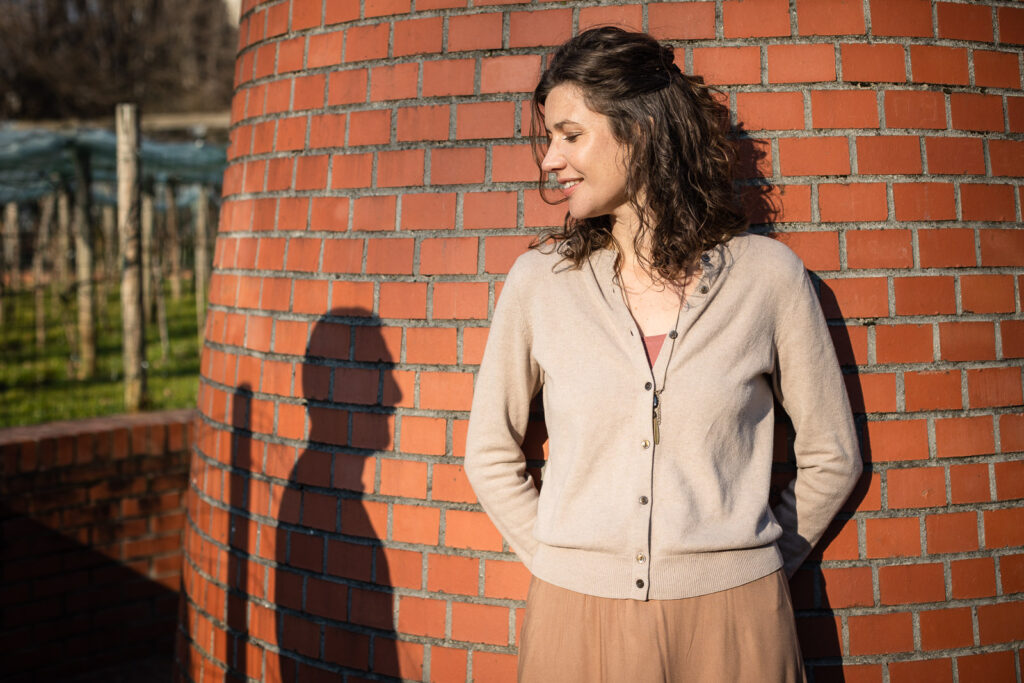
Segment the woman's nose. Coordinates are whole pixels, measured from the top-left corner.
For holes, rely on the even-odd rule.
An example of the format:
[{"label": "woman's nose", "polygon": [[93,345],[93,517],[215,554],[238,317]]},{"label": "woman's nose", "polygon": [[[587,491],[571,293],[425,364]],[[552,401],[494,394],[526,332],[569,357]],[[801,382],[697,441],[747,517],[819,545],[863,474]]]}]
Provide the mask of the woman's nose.
[{"label": "woman's nose", "polygon": [[541,164],[542,170],[549,173],[556,171],[565,166],[564,158],[558,150],[556,144],[550,143]]}]

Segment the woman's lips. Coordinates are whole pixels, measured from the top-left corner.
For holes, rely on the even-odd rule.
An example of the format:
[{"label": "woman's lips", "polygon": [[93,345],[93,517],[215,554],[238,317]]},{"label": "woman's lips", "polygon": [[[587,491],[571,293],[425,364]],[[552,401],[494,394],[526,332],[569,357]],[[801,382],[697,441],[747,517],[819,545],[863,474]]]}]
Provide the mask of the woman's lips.
[{"label": "woman's lips", "polygon": [[579,179],[575,179],[559,183],[560,188],[564,196],[568,198],[574,193],[582,181]]}]

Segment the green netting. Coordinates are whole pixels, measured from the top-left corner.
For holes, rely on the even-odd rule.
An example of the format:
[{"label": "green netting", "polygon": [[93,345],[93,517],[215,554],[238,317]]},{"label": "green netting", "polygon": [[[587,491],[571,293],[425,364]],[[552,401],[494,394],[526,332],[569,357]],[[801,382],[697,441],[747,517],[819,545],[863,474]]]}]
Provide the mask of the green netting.
[{"label": "green netting", "polygon": [[[52,192],[60,186],[73,186],[75,177],[73,156],[80,149],[88,155],[92,182],[113,188],[116,181],[116,138],[112,131],[89,129],[73,132],[62,132],[0,128],[0,203],[32,201]],[[172,180],[182,184],[220,185],[226,161],[226,150],[224,146],[199,143],[169,143],[142,139],[140,154],[140,169],[144,183],[152,182],[161,183]],[[111,203],[113,198],[109,190],[93,187],[93,195],[101,203]]]}]

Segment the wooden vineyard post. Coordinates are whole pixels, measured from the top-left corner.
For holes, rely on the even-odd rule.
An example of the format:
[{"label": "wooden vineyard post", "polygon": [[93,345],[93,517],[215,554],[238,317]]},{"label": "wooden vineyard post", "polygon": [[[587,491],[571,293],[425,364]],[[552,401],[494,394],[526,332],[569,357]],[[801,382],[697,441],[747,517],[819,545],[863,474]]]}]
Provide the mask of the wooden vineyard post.
[{"label": "wooden vineyard post", "polygon": [[90,214],[90,188],[91,180],[89,152],[82,148],[76,148],[73,155],[76,181],[73,214],[73,228],[75,248],[78,342],[78,351],[77,378],[81,380],[90,378],[95,374],[96,364],[96,342],[94,308],[93,263],[93,245]]},{"label": "wooden vineyard post", "polygon": [[121,259],[121,297],[123,328],[124,394],[126,411],[137,411],[146,403],[145,339],[142,300],[140,213],[139,126],[137,106],[133,104],[119,104],[116,109],[118,225]]}]

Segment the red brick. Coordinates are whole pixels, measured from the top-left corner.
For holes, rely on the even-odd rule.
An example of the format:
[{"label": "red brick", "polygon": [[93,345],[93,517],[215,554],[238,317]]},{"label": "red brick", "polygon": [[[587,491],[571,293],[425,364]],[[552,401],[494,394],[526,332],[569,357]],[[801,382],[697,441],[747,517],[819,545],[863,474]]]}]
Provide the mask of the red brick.
[{"label": "red brick", "polygon": [[[1013,278],[1007,275],[983,275],[962,275],[960,279],[961,291],[961,302],[965,313],[1011,313],[1015,310]],[[1002,321],[1003,330],[1007,324],[1014,321]],[[1006,356],[1006,340],[1004,336],[1004,356]]]},{"label": "red brick", "polygon": [[370,99],[374,101],[403,99],[416,97],[418,70],[418,63],[403,63],[392,66],[381,66],[373,68],[371,72]]},{"label": "red brick", "polygon": [[[952,593],[952,599],[963,599],[985,597],[990,597],[996,595],[995,564],[993,558],[987,557],[950,561]],[[1006,575],[1004,572],[1004,592],[1014,592],[1005,590],[1005,579]]]},{"label": "red brick", "polygon": [[303,149],[305,145],[306,119],[304,116],[282,119],[277,122],[277,142],[275,146],[276,151],[291,151]]},{"label": "red brick", "polygon": [[364,13],[365,17],[385,16],[408,13],[410,10],[410,0],[365,0]]},{"label": "red brick", "polygon": [[1016,8],[1006,7],[999,7],[997,10],[997,20],[1000,26],[1000,34],[999,38],[1001,42],[1013,44],[1024,44],[1024,10]]},{"label": "red brick", "polygon": [[564,202],[552,205],[542,200],[538,193],[530,192],[524,195],[524,221],[526,226],[533,228],[541,227],[562,226],[566,212]]},{"label": "red brick", "polygon": [[921,549],[918,517],[905,517],[903,518],[879,518],[865,520],[867,558],[894,557],[916,557],[921,555]]},{"label": "red brick", "polygon": [[906,410],[910,412],[934,410],[960,410],[963,406],[961,392],[961,376],[959,370],[948,370],[916,373],[906,372],[904,376]]},{"label": "red brick", "polygon": [[960,683],[991,683],[997,681],[1012,681],[1016,675],[1013,651],[1002,651],[981,654],[967,655],[961,655],[957,657],[956,664]]},{"label": "red brick", "polygon": [[434,17],[394,22],[393,45],[393,56],[397,57],[402,56],[427,53],[432,54],[441,52],[442,43],[442,25],[443,19],[439,17]]},{"label": "red brick", "polygon": [[462,372],[420,372],[419,377],[419,407],[423,409],[452,410],[469,410],[472,399],[473,389],[473,374]]},{"label": "red brick", "polygon": [[310,148],[334,147],[343,147],[345,138],[346,116],[342,114],[331,114],[312,117],[310,128]]},{"label": "red brick", "polygon": [[1024,451],[1024,415],[1016,414],[1005,414],[1000,416],[999,420],[999,424],[1001,436],[1001,447],[1003,452],[1020,451]]},{"label": "red brick", "polygon": [[778,142],[779,148],[780,170],[783,176],[821,175],[848,175],[850,171],[849,149],[846,137],[830,137],[794,138],[780,138]]},{"label": "red brick", "polygon": [[934,360],[934,355],[932,337],[932,326],[926,324],[920,325],[905,324],[901,325],[877,325],[875,329],[876,363],[899,363],[930,362]]},{"label": "red brick", "polygon": [[918,244],[921,266],[925,268],[944,267],[967,267],[976,265],[974,238],[974,231],[970,229],[948,228],[934,230],[918,230]]},{"label": "red brick", "polygon": [[578,29],[580,33],[589,28],[608,25],[615,25],[634,31],[642,30],[642,9],[640,5],[627,5],[618,7],[613,6],[609,7],[585,7],[580,9],[578,24]]},{"label": "red brick", "polygon": [[507,645],[509,640],[509,615],[508,608],[503,606],[474,604],[458,602],[452,602],[452,616],[451,637],[455,640],[467,641],[497,645]]},{"label": "red brick", "polygon": [[446,523],[445,536],[445,545],[451,547],[500,552],[503,544],[502,537],[485,513],[473,511],[447,510],[445,514]]},{"label": "red brick", "polygon": [[881,605],[941,602],[946,599],[943,566],[937,563],[892,566],[884,566],[878,569]]},{"label": "red brick", "polygon": [[395,229],[396,207],[396,196],[376,196],[374,197],[362,197],[354,200],[353,209],[353,222],[352,229],[356,231],[369,230],[385,230],[390,231]]},{"label": "red brick", "polygon": [[709,39],[715,37],[715,6],[700,2],[666,2],[647,5],[649,33],[659,40],[680,39]]},{"label": "red brick", "polygon": [[372,177],[372,154],[346,154],[344,155],[334,155],[332,162],[332,188],[361,188],[370,186]]},{"label": "red brick", "polygon": [[445,451],[445,420],[434,418],[407,416],[403,416],[402,423],[401,448],[403,452],[434,455],[443,455]]},{"label": "red brick", "polygon": [[982,131],[992,131],[999,132],[1004,131],[1002,101],[1000,96],[970,93],[951,93],[950,98],[950,104],[953,129],[961,130]]},{"label": "red brick", "polygon": [[485,247],[485,272],[502,274],[507,273],[515,259],[526,251],[529,245],[534,240],[533,236],[526,236],[490,237],[486,238]]},{"label": "red brick", "polygon": [[964,85],[969,83],[967,52],[966,48],[958,48],[928,45],[910,45],[911,73],[913,82]]},{"label": "red brick", "polygon": [[847,91],[811,91],[812,124],[816,128],[879,128],[878,110],[875,93],[870,91],[851,90]]},{"label": "red brick", "polygon": [[358,61],[386,58],[388,54],[388,44],[390,24],[384,23],[350,27],[346,31],[346,43],[344,55],[345,62],[350,63]]},{"label": "red brick", "polygon": [[1014,187],[1009,185],[995,185],[971,183],[963,183],[960,188],[962,213],[964,221],[1016,221],[1016,215],[1014,195]]},{"label": "red brick", "polygon": [[410,634],[430,637],[443,638],[445,633],[446,612],[447,606],[446,601],[410,596],[401,596],[399,600],[399,607],[398,628],[400,632]]},{"label": "red brick", "polygon": [[540,175],[529,145],[500,146],[496,145],[491,148],[492,160],[491,181],[496,182],[536,181]]},{"label": "red brick", "polygon": [[887,280],[883,278],[847,278],[826,280],[821,294],[823,310],[827,318],[852,318],[885,316],[889,314]]},{"label": "red brick", "polygon": [[997,496],[997,500],[1012,500],[1024,498],[1024,461],[1016,460],[1017,461],[999,462],[995,464],[995,472]]},{"label": "red brick", "polygon": [[713,85],[730,84],[756,84],[761,82],[760,52],[758,47],[718,47],[694,48],[692,54],[693,70],[704,78],[706,83]]},{"label": "red brick", "polygon": [[1024,176],[1024,141],[1010,140],[989,140],[989,149],[993,175],[1000,176]]},{"label": "red brick", "polygon": [[985,164],[982,140],[975,138],[962,138],[928,137],[925,141],[929,173],[933,175],[938,174],[953,174],[957,175],[972,174],[985,174]]},{"label": "red brick", "polygon": [[299,157],[296,161],[295,180],[295,190],[317,190],[326,189],[328,169],[329,155],[325,155]]},{"label": "red brick", "polygon": [[1024,357],[1024,321],[1020,320],[1004,320],[1000,322],[1000,334],[1002,345],[1002,356],[1005,358],[1020,358]]},{"label": "red brick", "polygon": [[481,183],[484,179],[486,155],[484,148],[456,148],[452,149],[431,149],[431,185]]},{"label": "red brick", "polygon": [[477,262],[478,242],[476,238],[440,238],[424,240],[420,246],[420,274],[469,274],[477,272]]},{"label": "red brick", "polygon": [[[962,457],[972,455],[988,454],[994,452],[994,444],[991,417],[976,417],[950,418],[936,420],[935,424],[936,436],[936,449],[938,457]],[[986,496],[987,501],[987,485]]]},{"label": "red brick", "polygon": [[499,93],[532,92],[535,87],[540,75],[540,55],[506,55],[495,57],[484,57],[481,61],[481,80],[480,93]]},{"label": "red brick", "polygon": [[[766,93],[736,93],[737,119],[745,130],[783,130],[804,129],[803,96],[797,92],[770,92]],[[657,5],[651,5],[650,12]]]},{"label": "red brick", "polygon": [[376,183],[378,187],[417,186],[422,185],[424,172],[424,150],[420,149],[410,150],[382,151],[377,154],[377,174]]},{"label": "red brick", "polygon": [[969,407],[974,408],[1005,406],[1017,406],[1023,403],[1021,385],[1021,375],[1019,367],[1008,367],[1004,368],[990,368],[971,370],[967,370]]},{"label": "red brick", "polygon": [[897,220],[954,220],[957,216],[952,184],[941,182],[893,182],[893,201]]},{"label": "red brick", "polygon": [[[472,95],[474,90],[475,62],[470,59],[458,59],[454,60],[438,60],[423,62],[422,96],[427,97],[454,95]],[[487,15],[473,15],[474,17]],[[450,21],[455,21],[454,16]]]},{"label": "red brick", "polygon": [[952,661],[948,659],[935,659],[933,660],[914,660],[889,662],[888,667],[890,683],[918,683],[923,680],[932,683],[952,683]]},{"label": "red brick", "polygon": [[931,507],[942,506],[946,504],[944,468],[936,467],[925,467],[921,468],[891,469],[887,470],[887,500],[889,509]]},{"label": "red brick", "polygon": [[453,229],[455,225],[456,201],[455,195],[451,193],[415,193],[402,196],[402,211],[401,230]]},{"label": "red brick", "polygon": [[931,1],[927,0],[870,0],[870,13],[872,26],[871,33],[877,36],[898,36],[933,37]]},{"label": "red brick", "polygon": [[978,464],[956,465],[950,467],[951,493],[951,500],[954,504],[961,503],[985,502],[991,500],[988,470],[987,465],[979,463]]},{"label": "red brick", "polygon": [[308,68],[340,65],[342,59],[343,31],[333,32],[309,36],[309,40],[306,57],[306,63]]},{"label": "red brick", "polygon": [[426,317],[426,283],[388,282],[382,282],[380,286],[380,295],[379,314],[381,318],[402,318],[421,319]]},{"label": "red brick", "polygon": [[[758,0],[754,2],[739,0],[726,0],[722,5],[724,38],[746,38],[791,35],[789,5],[783,0]],[[703,73],[699,69],[696,73]]]},{"label": "red brick", "polygon": [[426,497],[427,483],[427,463],[384,458],[380,460],[380,488],[379,493],[383,495],[415,498],[422,499]]},{"label": "red brick", "polygon": [[1024,264],[1024,233],[1019,229],[981,229],[980,234],[981,262],[982,266],[1019,266]]},{"label": "red brick", "polygon": [[390,142],[391,136],[391,110],[380,110],[358,111],[350,113],[350,120],[348,146],[354,146],[380,144],[386,144]]},{"label": "red brick", "polygon": [[896,412],[898,408],[897,404],[896,375],[889,373],[880,373],[866,374],[862,372],[855,375],[844,375],[852,408],[855,413],[875,413]]},{"label": "red brick", "polygon": [[427,140],[448,140],[449,134],[450,107],[446,105],[438,105],[436,106],[404,107],[398,109],[397,122],[397,138],[398,142]]},{"label": "red brick", "polygon": [[831,44],[813,44],[811,45],[770,45],[766,48],[768,83],[793,83],[831,81],[836,81],[835,60],[835,50]]},{"label": "red brick", "polygon": [[510,29],[509,46],[513,48],[519,47],[552,46],[560,45],[572,36],[572,9],[553,9],[536,11],[510,12]]},{"label": "red brick", "polygon": [[890,653],[914,651],[912,615],[906,611],[897,613],[856,616],[847,617],[849,633],[849,654],[856,655]]},{"label": "red brick", "polygon": [[366,98],[367,72],[364,68],[344,71],[332,71],[329,76],[328,89],[328,106],[364,102]]},{"label": "red brick", "polygon": [[478,595],[478,584],[479,560],[475,558],[450,555],[428,554],[428,576],[427,589],[432,592],[472,595]]},{"label": "red brick", "polygon": [[895,307],[897,315],[923,315],[952,314],[956,313],[956,304],[954,288],[954,280],[952,276],[928,276],[924,277],[900,277],[894,278]]},{"label": "red brick", "polygon": [[904,48],[899,45],[877,44],[842,44],[841,51],[842,80],[857,82],[903,82],[907,81],[904,57]]},{"label": "red brick", "polygon": [[849,184],[819,184],[819,206],[820,214],[822,222],[869,221],[881,221],[886,219],[888,215],[885,187],[884,183],[853,183]]},{"label": "red brick", "polygon": [[366,260],[366,273],[412,274],[414,239],[369,239]]},{"label": "red brick", "polygon": [[884,96],[884,108],[887,128],[911,128],[946,129],[945,97],[942,92],[922,91],[904,91],[892,90],[886,92]]},{"label": "red brick", "polygon": [[860,136],[856,138],[858,172],[862,174],[918,174],[922,172],[921,153],[917,136]]},{"label": "red brick", "polygon": [[909,268],[913,266],[912,236],[909,230],[859,230],[846,232],[847,258],[847,268]]},{"label": "red brick", "polygon": [[432,311],[434,319],[487,319],[488,294],[486,283],[468,283],[458,282],[442,283],[435,283],[433,290]]},{"label": "red brick", "polygon": [[[970,608],[961,608],[933,610],[920,612],[921,645],[923,650],[939,650],[973,646],[973,628]],[[948,662],[944,665],[948,670]]]},{"label": "red brick", "polygon": [[[459,465],[435,464],[433,468],[433,478],[432,499],[456,502],[476,503],[476,497],[465,476],[463,468]],[[453,436],[453,441],[457,440]]]},{"label": "red brick", "polygon": [[960,361],[995,360],[995,326],[989,322],[956,322],[952,323],[939,323],[941,356],[943,360]]},{"label": "red brick", "polygon": [[423,506],[402,505],[394,504],[392,508],[392,540],[401,542],[423,544],[432,546],[438,544],[440,511],[436,508]]},{"label": "red brick", "polygon": [[978,539],[978,518],[976,512],[964,512],[929,515],[926,520],[927,550],[928,554],[954,553],[974,551],[979,548]]},{"label": "red brick", "polygon": [[798,31],[800,35],[834,35],[851,34],[864,35],[865,25],[863,10],[863,5],[855,0],[840,0],[828,3],[820,3],[813,0],[800,0],[797,5]]},{"label": "red brick", "polygon": [[1001,52],[982,50],[973,50],[975,85],[983,87],[1020,89],[1021,75],[1016,52]]},{"label": "red brick", "polygon": [[355,20],[359,18],[359,11],[357,6],[346,3],[327,3],[326,11],[323,24],[328,25]]},{"label": "red brick", "polygon": [[993,16],[991,7],[940,2],[936,4],[938,24],[938,37],[943,38],[985,42],[993,42]]},{"label": "red brick", "polygon": [[984,518],[985,548],[997,548],[1024,545],[1024,508],[1010,508],[999,510],[987,510],[983,512]]},{"label": "red brick", "polygon": [[463,197],[463,228],[469,229],[488,228],[511,228],[516,226],[517,197],[515,192],[482,192],[478,193],[468,192]]},{"label": "red brick", "polygon": [[449,22],[448,50],[452,52],[470,50],[481,50],[498,49],[502,47],[502,12],[493,12],[489,13],[450,17]]},{"label": "red brick", "polygon": [[[1024,555],[1020,554],[1004,555],[999,557],[1003,592],[1009,594],[1024,592]],[[994,570],[991,582],[992,588],[990,595],[995,593],[995,589]]]},{"label": "red brick", "polygon": [[509,138],[514,137],[515,102],[478,102],[459,104],[457,110],[456,135],[457,139]]}]

